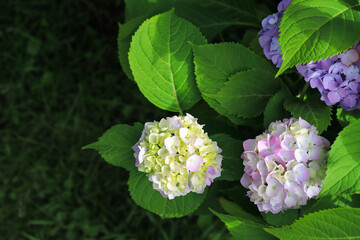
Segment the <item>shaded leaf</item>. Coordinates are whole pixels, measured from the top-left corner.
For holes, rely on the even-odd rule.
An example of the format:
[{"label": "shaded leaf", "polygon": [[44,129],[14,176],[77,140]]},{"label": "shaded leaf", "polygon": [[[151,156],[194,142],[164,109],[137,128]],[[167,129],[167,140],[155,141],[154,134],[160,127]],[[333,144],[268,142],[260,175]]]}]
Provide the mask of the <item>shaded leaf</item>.
[{"label": "shaded leaf", "polygon": [[223,222],[224,222],[231,235],[232,235],[234,239],[239,240],[264,240],[277,239],[272,236],[266,232],[265,232],[263,228],[264,226],[260,224],[250,221],[244,221],[234,216],[219,213],[212,210],[213,213]]},{"label": "shaded leaf", "polygon": [[216,95],[225,84],[231,76],[238,72],[244,71],[255,68],[266,70],[270,72],[274,72],[274,68],[264,59],[255,54],[247,48],[239,44],[233,43],[221,43],[219,44],[193,45],[196,81],[203,98],[205,99],[207,103],[219,113],[227,117],[236,124],[243,124],[243,118],[230,113],[225,109],[221,105],[215,98]]},{"label": "shaded leaf", "polygon": [[300,117],[308,122],[313,125],[316,126],[319,133],[320,134],[327,129],[330,124],[331,120],[331,107],[325,106],[327,105],[316,96],[312,96],[303,101],[294,97],[286,100],[284,104],[285,109],[292,113],[293,117],[298,118]]},{"label": "shaded leaf", "polygon": [[220,203],[223,209],[229,214],[243,220],[248,220],[261,224],[265,224],[263,220],[262,219],[243,210],[241,207],[234,203],[223,198],[221,198],[220,201]]},{"label": "shaded leaf", "polygon": [[360,209],[352,209],[348,208],[346,209],[340,208],[338,209],[334,209],[326,210],[315,213],[309,214],[298,220],[294,224],[280,228],[265,228],[266,231],[281,239],[287,240],[320,239],[355,239],[360,238]]},{"label": "shaded leaf", "polygon": [[333,144],[329,153],[326,176],[325,178],[323,187],[319,195],[321,197],[328,195],[334,195],[349,194],[360,193],[360,120],[356,120],[342,130]]},{"label": "shaded leaf", "polygon": [[247,118],[255,117],[261,114],[264,110],[268,100],[280,89],[280,82],[274,78],[272,73],[257,68],[255,69],[239,72],[230,77],[228,82],[220,90],[214,97],[228,113]]},{"label": "shaded leaf", "polygon": [[271,97],[266,106],[264,112],[264,128],[267,129],[272,122],[279,120],[283,120],[284,118],[288,118],[290,117],[290,113],[284,108],[284,102],[286,99],[291,97],[291,95],[287,90],[283,89],[278,92],[272,97]]},{"label": "shaded leaf", "polygon": [[350,123],[355,121],[358,119],[360,119],[360,110],[356,109],[357,110],[347,111],[341,108],[338,108],[337,111],[337,118],[340,123],[343,127],[345,127],[350,124]]},{"label": "shaded leaf", "polygon": [[130,194],[135,203],[147,210],[157,214],[162,217],[167,218],[181,217],[189,214],[197,209],[206,197],[206,190],[203,194],[199,194],[192,192],[184,196],[178,196],[171,200],[162,196],[159,191],[153,189],[152,182],[151,183],[145,173],[137,171],[132,171],[128,182]]},{"label": "shaded leaf", "polygon": [[289,209],[284,212],[280,212],[276,214],[270,213],[272,212],[265,213],[261,213],[261,214],[268,224],[276,226],[281,226],[290,224],[296,220],[299,216],[299,210],[297,209]]},{"label": "shaded leaf", "polygon": [[339,196],[327,196],[316,200],[314,199],[307,203],[307,205],[303,206],[301,210],[301,215],[305,215],[314,212],[318,212],[316,211],[322,210],[341,207],[342,208],[353,208],[360,207],[360,200],[359,195],[343,195]]},{"label": "shaded leaf", "polygon": [[142,131],[144,127],[141,123],[135,123],[134,126],[123,124],[119,124],[112,127],[105,132],[98,140],[98,141],[85,146],[81,149],[94,149],[98,151],[105,161],[115,166],[122,167],[129,171],[135,169],[135,161],[134,152],[131,147],[134,146],[141,136]]},{"label": "shaded leaf", "polygon": [[240,181],[240,179],[243,173],[242,168],[243,170],[243,161],[240,157],[243,151],[242,146],[242,141],[233,138],[226,134],[216,134],[211,136],[212,140],[217,142],[218,146],[222,149],[221,155],[223,156],[222,165],[222,171],[221,176],[217,179],[222,180],[227,180],[231,181],[236,180]]},{"label": "shaded leaf", "polygon": [[128,54],[132,37],[132,36],[139,26],[146,18],[144,17],[139,17],[129,21],[124,24],[119,23],[118,42],[118,53],[119,61],[125,74],[129,77],[127,78],[134,80],[134,78],[131,71],[128,58]]}]

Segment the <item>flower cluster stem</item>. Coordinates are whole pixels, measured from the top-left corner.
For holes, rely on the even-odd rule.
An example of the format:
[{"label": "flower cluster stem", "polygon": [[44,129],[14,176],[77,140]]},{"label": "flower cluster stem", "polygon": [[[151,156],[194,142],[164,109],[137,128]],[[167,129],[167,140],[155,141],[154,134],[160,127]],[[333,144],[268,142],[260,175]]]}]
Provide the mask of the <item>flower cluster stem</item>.
[{"label": "flower cluster stem", "polygon": [[304,100],[305,94],[310,84],[310,82],[307,82],[304,86],[300,94],[300,98],[303,102]]}]

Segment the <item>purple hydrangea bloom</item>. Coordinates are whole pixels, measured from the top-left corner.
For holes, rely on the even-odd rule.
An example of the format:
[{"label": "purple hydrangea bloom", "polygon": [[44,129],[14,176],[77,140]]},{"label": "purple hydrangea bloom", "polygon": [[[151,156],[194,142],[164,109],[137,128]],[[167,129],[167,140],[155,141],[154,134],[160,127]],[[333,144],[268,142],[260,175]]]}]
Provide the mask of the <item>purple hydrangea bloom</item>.
[{"label": "purple hydrangea bloom", "polygon": [[265,56],[275,64],[278,69],[282,63],[282,58],[278,38],[279,40],[279,27],[283,14],[285,10],[292,0],[282,0],[278,5],[278,12],[268,16],[262,21],[262,25],[263,29],[259,33],[260,37],[259,38],[259,42],[264,51]]},{"label": "purple hydrangea bloom", "polygon": [[304,76],[306,82],[310,82],[310,87],[318,89],[322,96],[321,99],[329,106],[339,103],[341,108],[348,110],[360,109],[360,64],[360,41],[352,48],[345,52],[325,60],[321,60],[315,63],[311,62],[306,65],[301,65],[297,66],[297,70]]},{"label": "purple hydrangea bloom", "polygon": [[244,152],[242,155],[245,172],[240,181],[243,186],[250,190],[246,193],[250,198],[258,207],[259,211],[267,212],[269,211],[275,214],[288,209],[297,209],[306,204],[309,199],[316,197],[319,193],[322,187],[326,169],[326,161],[330,145],[329,141],[318,135],[317,129],[301,118],[298,119],[292,118],[271,123],[268,130],[254,139],[245,140],[243,144]]}]

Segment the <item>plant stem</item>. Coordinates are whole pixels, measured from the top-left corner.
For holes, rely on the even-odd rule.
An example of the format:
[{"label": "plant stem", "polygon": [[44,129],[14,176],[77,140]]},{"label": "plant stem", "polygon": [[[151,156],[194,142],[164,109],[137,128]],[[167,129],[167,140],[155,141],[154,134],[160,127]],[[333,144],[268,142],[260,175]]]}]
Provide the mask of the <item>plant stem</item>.
[{"label": "plant stem", "polygon": [[303,102],[305,94],[310,84],[310,82],[307,82],[304,86],[300,94],[300,98]]}]

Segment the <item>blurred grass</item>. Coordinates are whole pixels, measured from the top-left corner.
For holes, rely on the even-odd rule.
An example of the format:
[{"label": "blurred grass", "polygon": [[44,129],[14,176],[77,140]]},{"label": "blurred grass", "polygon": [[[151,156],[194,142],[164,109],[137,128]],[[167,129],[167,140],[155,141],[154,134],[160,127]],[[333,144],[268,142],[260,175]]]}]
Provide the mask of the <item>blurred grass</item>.
[{"label": "blurred grass", "polygon": [[223,239],[225,231],[222,224],[212,216],[190,217],[179,219],[163,220],[135,205],[129,196],[126,183],[128,175],[125,170],[107,165],[94,151],[80,151],[81,147],[96,140],[104,131],[114,124],[121,123],[145,122],[167,115],[167,113],[157,109],[142,96],[134,83],[125,77],[118,62],[116,44],[117,22],[123,20],[123,11],[124,5],[122,1],[48,0],[10,1],[0,1],[0,115],[0,239],[70,239]]}]

